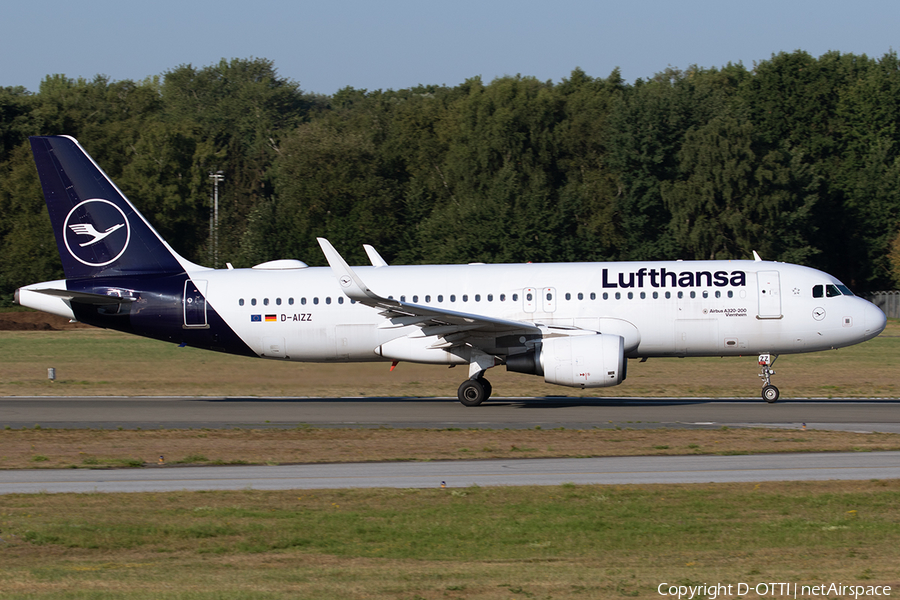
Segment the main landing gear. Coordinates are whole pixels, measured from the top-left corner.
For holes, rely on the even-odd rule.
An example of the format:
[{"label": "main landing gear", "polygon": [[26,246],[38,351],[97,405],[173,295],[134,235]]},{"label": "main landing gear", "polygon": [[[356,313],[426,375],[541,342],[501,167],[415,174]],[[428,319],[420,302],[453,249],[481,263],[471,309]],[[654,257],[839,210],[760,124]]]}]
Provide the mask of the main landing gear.
[{"label": "main landing gear", "polygon": [[471,407],[477,406],[489,398],[492,392],[492,387],[489,381],[483,378],[479,372],[478,376],[469,379],[463,382],[458,389],[458,399],[464,406]]},{"label": "main landing gear", "polygon": [[761,394],[762,398],[768,403],[773,403],[777,401],[780,395],[778,388],[771,384],[770,377],[776,373],[771,367],[777,358],[777,355],[761,354],[759,357],[759,364],[761,368],[761,372],[758,376],[763,379],[763,386]]}]

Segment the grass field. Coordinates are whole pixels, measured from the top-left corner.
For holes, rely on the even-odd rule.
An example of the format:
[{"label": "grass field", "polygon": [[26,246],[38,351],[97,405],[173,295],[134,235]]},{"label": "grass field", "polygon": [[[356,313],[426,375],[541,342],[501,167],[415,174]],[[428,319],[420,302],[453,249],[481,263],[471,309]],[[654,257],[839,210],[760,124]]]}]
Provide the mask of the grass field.
[{"label": "grass field", "polygon": [[900,537],[900,484],[897,480],[834,484],[826,482],[659,486],[576,486],[570,483],[555,487],[316,491],[0,496],[0,598],[127,598],[132,599],[293,598],[513,599],[658,598],[658,584],[723,584],[779,582],[899,585],[897,541]]},{"label": "grass field", "polygon": [[[95,329],[44,332],[0,331],[0,395],[168,395],[341,397],[346,396],[455,396],[459,384],[466,376],[466,369],[402,363],[391,373],[387,363],[353,364],[299,364],[226,355]],[[647,362],[629,361],[627,380],[618,387],[583,390],[547,385],[538,377],[506,372],[502,366],[488,372],[496,396],[647,396],[758,397],[760,386],[756,356],[737,358],[652,359]],[[882,336],[860,345],[833,351],[779,357],[773,382],[781,389],[783,397],[900,397],[900,321],[891,320]],[[47,380],[47,367],[55,367],[57,379],[53,384]]]},{"label": "grass field", "polygon": [[[850,482],[803,482],[653,486],[575,486],[409,490],[19,495],[0,495],[0,599],[332,599],[395,598],[403,600],[661,598],[657,586],[781,582],[815,585],[835,583],[900,588],[900,480]],[[900,435],[748,429],[690,430],[335,430],[300,427],[288,430],[244,431],[134,431],[0,430],[0,468],[139,466],[165,453],[170,463],[321,462],[340,460],[445,460],[454,458],[719,453],[898,449]],[[59,332],[0,332],[0,395],[181,395],[411,396],[454,395],[462,371],[403,364],[392,374],[385,365],[298,365],[218,355],[86,328]],[[895,320],[877,340],[839,351],[779,358],[776,380],[785,397],[899,396],[900,326]],[[653,360],[629,365],[629,381],[603,395],[757,396],[755,356],[742,359]],[[577,390],[544,385],[540,379],[496,370],[490,376],[498,395],[580,395]],[[59,381],[47,382],[46,367],[56,367]]]}]

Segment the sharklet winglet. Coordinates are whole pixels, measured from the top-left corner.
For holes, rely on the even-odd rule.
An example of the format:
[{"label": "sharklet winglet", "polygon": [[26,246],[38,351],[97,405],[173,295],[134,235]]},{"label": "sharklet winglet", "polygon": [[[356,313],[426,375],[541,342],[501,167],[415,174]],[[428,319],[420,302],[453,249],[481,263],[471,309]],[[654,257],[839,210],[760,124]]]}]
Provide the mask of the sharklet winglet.
[{"label": "sharklet winglet", "polygon": [[321,248],[345,295],[353,300],[369,303],[380,298],[368,288],[351,268],[328,240],[320,237],[317,240]]}]

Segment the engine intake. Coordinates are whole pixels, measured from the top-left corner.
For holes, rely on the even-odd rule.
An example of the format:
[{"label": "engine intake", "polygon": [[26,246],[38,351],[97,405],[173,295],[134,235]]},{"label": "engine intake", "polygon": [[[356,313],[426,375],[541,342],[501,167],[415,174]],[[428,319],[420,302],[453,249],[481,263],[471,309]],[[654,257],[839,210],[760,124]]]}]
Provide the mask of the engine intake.
[{"label": "engine intake", "polygon": [[544,339],[535,349],[522,354],[510,356],[506,359],[507,370],[529,374],[542,375],[547,383],[581,388],[608,387],[620,384],[626,377],[627,362],[624,356],[624,337],[605,333],[596,335],[574,336]]}]

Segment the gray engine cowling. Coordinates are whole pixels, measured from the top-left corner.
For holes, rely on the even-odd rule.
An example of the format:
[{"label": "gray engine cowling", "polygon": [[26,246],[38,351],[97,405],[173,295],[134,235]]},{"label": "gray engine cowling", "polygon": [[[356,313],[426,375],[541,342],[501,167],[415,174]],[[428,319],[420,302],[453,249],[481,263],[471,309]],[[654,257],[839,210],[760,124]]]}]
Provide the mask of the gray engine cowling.
[{"label": "gray engine cowling", "polygon": [[627,362],[624,356],[624,340],[621,336],[609,334],[598,334],[544,339],[533,351],[507,357],[506,362],[507,370],[531,374],[542,375],[547,383],[582,388],[618,386],[625,378]]}]

